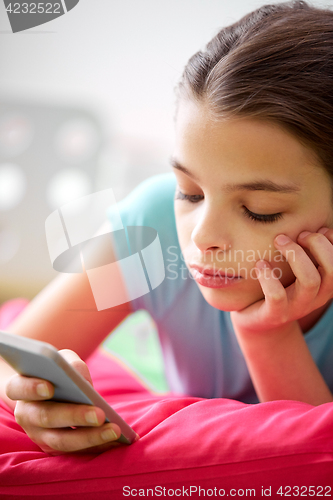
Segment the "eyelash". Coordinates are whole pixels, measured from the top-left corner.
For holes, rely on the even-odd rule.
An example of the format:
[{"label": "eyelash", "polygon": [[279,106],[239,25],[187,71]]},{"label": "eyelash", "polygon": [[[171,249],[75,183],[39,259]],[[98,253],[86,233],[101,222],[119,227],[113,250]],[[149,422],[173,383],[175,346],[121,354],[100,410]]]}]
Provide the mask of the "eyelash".
[{"label": "eyelash", "polygon": [[[269,214],[256,214],[247,209],[247,207],[243,206],[244,211],[244,215],[250,219],[256,222],[261,222],[266,223],[275,222],[283,217],[283,213]],[[175,197],[175,199],[183,200],[188,201],[191,203],[197,203],[203,199],[203,195],[187,195],[179,191],[178,191]]]},{"label": "eyelash", "polygon": [[256,214],[250,211],[244,206],[243,205],[244,211],[244,215],[254,221],[258,222],[262,222],[266,223],[275,222],[283,217],[282,213],[270,214]]},{"label": "eyelash", "polygon": [[185,200],[190,202],[191,203],[196,203],[202,200],[204,196],[200,195],[187,195],[178,190],[176,195],[175,198],[176,199]]}]

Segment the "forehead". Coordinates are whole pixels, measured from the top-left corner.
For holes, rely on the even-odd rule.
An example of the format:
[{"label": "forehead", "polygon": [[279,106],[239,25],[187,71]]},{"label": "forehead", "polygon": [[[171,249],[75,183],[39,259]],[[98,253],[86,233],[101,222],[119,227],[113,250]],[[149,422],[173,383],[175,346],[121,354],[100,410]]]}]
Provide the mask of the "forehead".
[{"label": "forehead", "polygon": [[207,106],[189,101],[182,101],[179,106],[176,119],[176,138],[174,155],[178,161],[199,176],[204,171],[213,175],[218,172],[220,177],[224,173],[229,176],[260,176],[269,174],[271,178],[278,180],[285,178],[295,183],[302,183],[306,176],[324,176],[327,180],[328,176],[317,160],[315,154],[308,148],[301,144],[297,138],[279,125],[269,121],[248,117],[237,118],[213,119]]}]

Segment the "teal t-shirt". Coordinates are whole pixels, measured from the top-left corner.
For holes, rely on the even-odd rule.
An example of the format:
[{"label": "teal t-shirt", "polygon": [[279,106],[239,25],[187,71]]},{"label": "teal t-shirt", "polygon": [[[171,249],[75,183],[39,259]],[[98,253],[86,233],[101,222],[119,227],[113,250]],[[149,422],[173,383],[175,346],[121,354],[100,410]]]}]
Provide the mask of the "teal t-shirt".
[{"label": "teal t-shirt", "polygon": [[[117,204],[123,226],[146,226],[154,228],[158,234],[162,250],[165,268],[165,278],[159,286],[132,301],[134,311],[142,309],[147,310],[157,324],[165,365],[166,375],[171,391],[198,397],[213,398],[219,397],[235,399],[247,403],[257,403],[258,401],[245,361],[234,332],[229,312],[220,311],[207,303],[185,265],[179,245],[175,222],[174,207],[174,199],[176,180],[173,173],[155,175],[141,183],[125,198]],[[333,302],[318,323],[305,334],[305,340],[316,363],[329,387],[333,392]],[[124,276],[125,284],[130,287],[130,276]],[[115,239],[115,250],[118,258],[120,250]]]}]

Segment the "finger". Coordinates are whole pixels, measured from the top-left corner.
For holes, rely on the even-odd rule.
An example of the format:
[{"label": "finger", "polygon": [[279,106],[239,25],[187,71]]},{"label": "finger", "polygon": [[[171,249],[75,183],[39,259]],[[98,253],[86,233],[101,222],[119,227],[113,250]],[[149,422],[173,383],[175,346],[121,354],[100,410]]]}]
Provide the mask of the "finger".
[{"label": "finger", "polygon": [[89,452],[103,451],[113,445],[119,445],[117,441],[121,434],[120,428],[115,424],[110,424],[108,423],[99,428],[54,429],[41,430],[36,437],[37,444],[45,451],[52,454],[82,451]]},{"label": "finger", "polygon": [[333,229],[325,227],[321,228],[316,232],[326,235],[325,236],[332,245],[333,243]]},{"label": "finger", "polygon": [[274,243],[276,247],[286,259],[296,277],[296,280],[292,289],[294,293],[292,297],[294,301],[300,301],[307,302],[316,296],[321,285],[321,276],[310,258],[302,247],[282,233],[275,238]]},{"label": "finger", "polygon": [[322,233],[312,233],[308,231],[303,231],[298,237],[298,243],[308,249],[315,258],[318,264],[318,271],[322,278],[322,285],[324,289],[328,288],[330,290],[332,289],[333,273],[333,247],[327,236]]},{"label": "finger", "polygon": [[258,279],[262,288],[265,298],[265,304],[266,314],[271,317],[278,319],[280,321],[286,313],[288,308],[288,303],[286,291],[282,284],[268,262],[261,260],[256,263],[256,268],[258,271]]},{"label": "finger", "polygon": [[15,400],[25,400],[38,401],[52,398],[54,394],[54,389],[53,385],[49,382],[42,379],[35,378],[31,377],[26,377],[21,375],[15,374],[10,379],[6,387],[6,394],[10,399]]},{"label": "finger", "polygon": [[76,404],[62,403],[50,401],[40,402],[23,402],[15,407],[15,417],[17,422],[24,428],[29,426],[47,428],[57,428],[89,426],[101,426],[105,421],[105,412],[100,408],[92,406],[80,404]]},{"label": "finger", "polygon": [[332,243],[333,243],[333,229],[331,228],[325,227],[321,227],[317,232],[325,235],[326,238]]},{"label": "finger", "polygon": [[92,385],[94,385],[93,384],[89,370],[86,364],[74,351],[67,349],[63,349],[59,351],[58,351],[65,360],[73,367]]}]

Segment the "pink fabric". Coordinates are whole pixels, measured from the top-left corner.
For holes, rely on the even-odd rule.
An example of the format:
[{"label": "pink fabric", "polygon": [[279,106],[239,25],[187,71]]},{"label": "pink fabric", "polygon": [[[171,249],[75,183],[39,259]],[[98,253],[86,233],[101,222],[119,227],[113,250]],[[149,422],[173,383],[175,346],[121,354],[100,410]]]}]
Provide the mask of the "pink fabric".
[{"label": "pink fabric", "polygon": [[156,496],[176,496],[190,496],[194,498],[204,496],[223,496],[246,497],[245,493],[235,494],[234,490],[256,489],[256,497],[262,497],[262,488],[271,490],[271,498],[284,498],[276,493],[282,485],[284,493],[288,493],[287,487],[300,487],[299,494],[311,485],[317,495],[333,496],[333,403],[313,407],[304,403],[289,401],[278,401],[254,405],[249,405],[228,399],[206,399],[171,395],[158,396],[151,394],[116,361],[98,349],[88,361],[95,387],[101,394],[142,437],[138,442],[96,455],[84,454],[52,457],[43,453],[28,437],[15,421],[13,414],[4,403],[0,405],[0,499],[26,498],[55,499],[61,497],[73,499],[113,499],[137,496],[154,496],[146,490],[151,488]]},{"label": "pink fabric", "polygon": [[16,299],[10,300],[4,303],[0,308],[0,329],[4,331],[15,318],[26,306],[30,302],[24,298],[18,298]]}]

